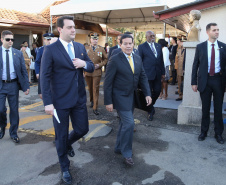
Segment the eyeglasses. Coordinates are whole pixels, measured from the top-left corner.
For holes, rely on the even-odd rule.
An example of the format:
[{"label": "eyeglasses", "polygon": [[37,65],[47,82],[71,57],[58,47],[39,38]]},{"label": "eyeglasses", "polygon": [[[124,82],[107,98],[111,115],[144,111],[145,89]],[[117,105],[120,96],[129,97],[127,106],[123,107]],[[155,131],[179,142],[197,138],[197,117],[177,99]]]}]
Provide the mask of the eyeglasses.
[{"label": "eyeglasses", "polygon": [[50,41],[52,39],[50,38],[46,40]]},{"label": "eyeglasses", "polygon": [[150,35],[150,37],[155,37],[155,35]]},{"label": "eyeglasses", "polygon": [[8,43],[11,39],[12,42],[15,40],[10,38],[6,38],[5,39]]}]

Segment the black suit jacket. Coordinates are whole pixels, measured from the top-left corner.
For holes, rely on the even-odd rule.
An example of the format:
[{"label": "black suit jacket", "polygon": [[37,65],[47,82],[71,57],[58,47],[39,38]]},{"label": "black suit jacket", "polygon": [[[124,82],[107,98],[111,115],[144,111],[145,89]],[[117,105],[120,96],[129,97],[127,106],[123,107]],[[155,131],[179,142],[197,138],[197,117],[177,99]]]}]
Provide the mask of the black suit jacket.
[{"label": "black suit jacket", "polygon": [[108,58],[109,60],[112,54],[112,51],[118,48],[118,45],[117,45],[115,46],[114,46],[109,49]]},{"label": "black suit jacket", "polygon": [[104,104],[106,105],[113,104],[114,108],[115,109],[123,111],[128,111],[132,110],[134,101],[134,93],[137,88],[138,84],[138,82],[145,96],[151,96],[150,90],[147,78],[144,71],[141,59],[138,55],[134,54],[133,55],[135,70],[134,75],[133,73],[129,63],[123,52],[121,52],[111,57],[107,67],[104,84]]},{"label": "black suit jacket", "polygon": [[31,50],[31,54],[34,58],[34,62],[36,59],[36,53],[34,49]]},{"label": "black suit jacket", "polygon": [[[208,74],[208,52],[207,41],[206,40],[205,42],[198,44],[196,48],[196,51],[193,64],[192,73],[191,85],[198,85],[198,90],[199,92],[203,92],[204,91],[207,84]],[[224,91],[225,83],[225,79],[226,73],[225,75],[226,59],[226,44],[222,43],[223,42],[218,41],[218,43],[220,54],[220,63],[221,69],[220,73],[221,73],[223,78],[222,83],[222,85]]]},{"label": "black suit jacket", "polygon": [[143,63],[143,66],[146,74],[148,78],[148,80],[154,80],[157,74],[158,75],[160,76],[157,78],[161,79],[161,75],[165,75],[165,70],[164,63],[163,59],[162,48],[160,44],[154,43],[157,52],[157,56],[156,58],[150,47],[148,43],[146,42],[140,45],[139,44],[138,50]]},{"label": "black suit jacket", "polygon": [[175,60],[175,58],[177,51],[178,45],[172,46],[174,45],[170,45],[169,49],[168,47],[170,53],[169,58],[171,60]]}]

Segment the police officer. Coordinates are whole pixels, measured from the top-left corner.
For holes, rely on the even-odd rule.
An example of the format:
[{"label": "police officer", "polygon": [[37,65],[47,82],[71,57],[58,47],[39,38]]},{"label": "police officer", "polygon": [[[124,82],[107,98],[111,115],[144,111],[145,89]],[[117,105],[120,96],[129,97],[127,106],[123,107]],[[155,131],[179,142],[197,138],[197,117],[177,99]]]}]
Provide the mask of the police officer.
[{"label": "police officer", "polygon": [[41,64],[41,60],[43,53],[44,47],[45,46],[50,44],[51,39],[54,37],[54,34],[50,33],[46,33],[44,34],[43,35],[43,40],[44,46],[41,47],[38,50],[35,62],[35,70],[36,76],[38,80],[38,93],[40,97],[41,98],[42,98],[40,86],[39,71],[40,73]]},{"label": "police officer", "polygon": [[106,65],[108,58],[107,60],[107,55],[103,47],[100,46],[96,44],[98,44],[99,34],[91,32],[89,35],[90,39],[90,46],[86,46],[86,50],[89,57],[91,59],[95,66],[95,69],[93,73],[91,73],[85,72],[85,79],[89,90],[91,106],[95,115],[99,115],[99,113],[97,109],[98,105],[99,92],[99,88],[102,72],[102,66]]}]

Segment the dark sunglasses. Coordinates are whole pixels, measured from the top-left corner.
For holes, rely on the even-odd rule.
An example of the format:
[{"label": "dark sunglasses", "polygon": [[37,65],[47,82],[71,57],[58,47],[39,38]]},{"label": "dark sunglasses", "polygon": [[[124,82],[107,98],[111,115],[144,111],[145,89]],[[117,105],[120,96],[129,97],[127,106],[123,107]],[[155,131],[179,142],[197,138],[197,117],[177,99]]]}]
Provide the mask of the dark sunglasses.
[{"label": "dark sunglasses", "polygon": [[4,39],[8,42],[11,40],[13,43],[14,39],[8,38]]}]

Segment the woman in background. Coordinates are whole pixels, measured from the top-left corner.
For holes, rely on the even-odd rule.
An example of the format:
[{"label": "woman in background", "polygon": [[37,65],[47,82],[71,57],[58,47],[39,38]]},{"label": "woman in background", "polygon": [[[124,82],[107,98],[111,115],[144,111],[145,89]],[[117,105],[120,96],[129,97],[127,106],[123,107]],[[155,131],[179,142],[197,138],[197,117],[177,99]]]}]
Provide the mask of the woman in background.
[{"label": "woman in background", "polygon": [[28,74],[28,79],[30,79],[30,75],[29,77],[30,73],[30,69],[31,61],[26,51],[27,46],[24,44],[22,44],[21,47],[21,51],[22,51],[25,62],[26,69]]}]

